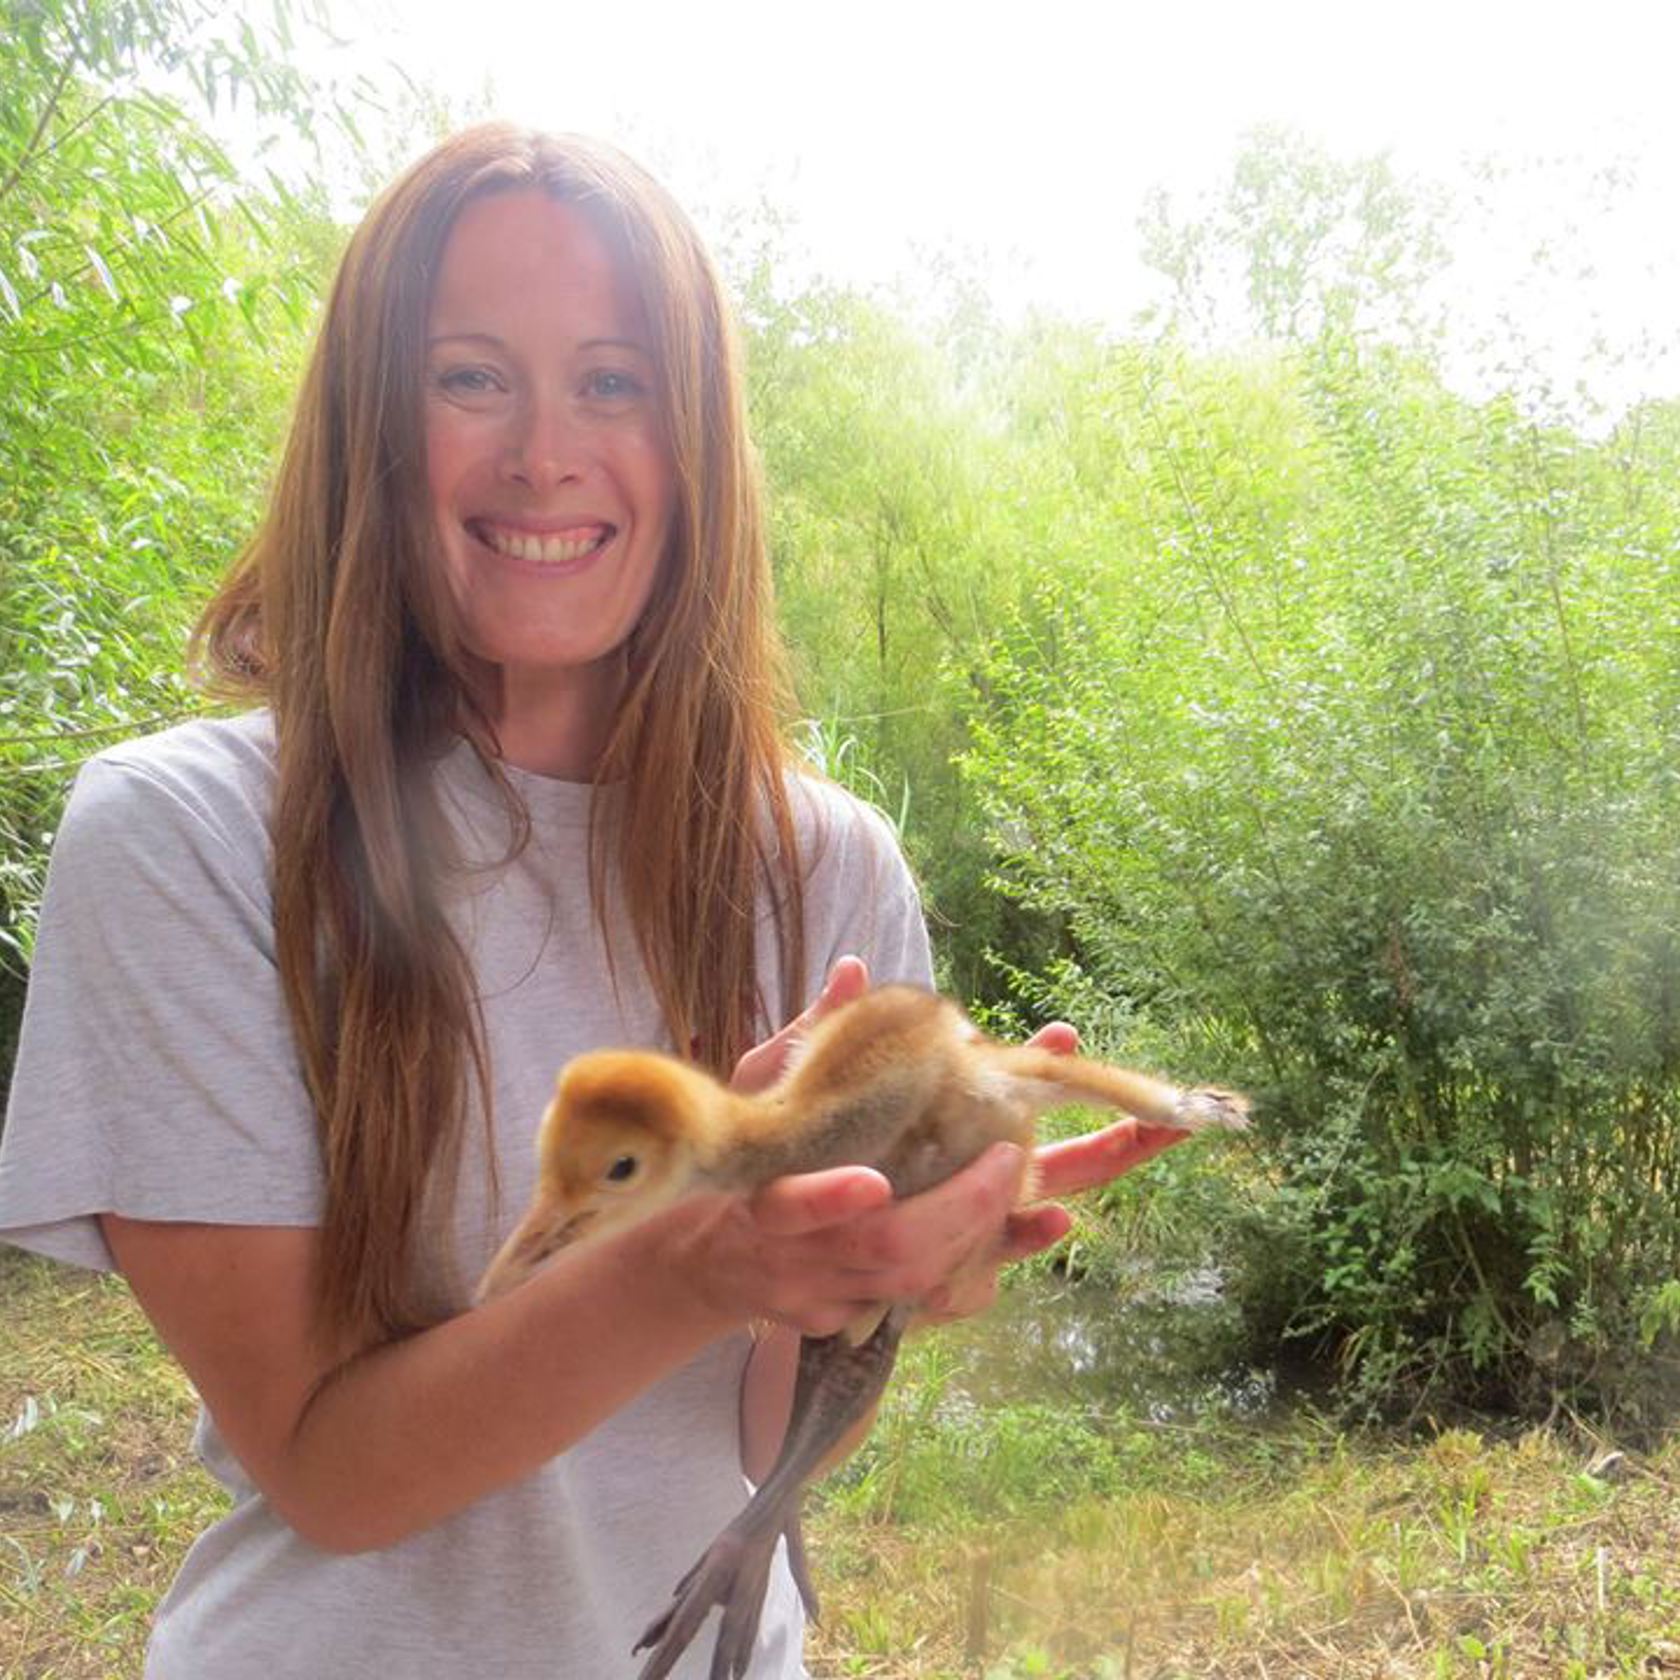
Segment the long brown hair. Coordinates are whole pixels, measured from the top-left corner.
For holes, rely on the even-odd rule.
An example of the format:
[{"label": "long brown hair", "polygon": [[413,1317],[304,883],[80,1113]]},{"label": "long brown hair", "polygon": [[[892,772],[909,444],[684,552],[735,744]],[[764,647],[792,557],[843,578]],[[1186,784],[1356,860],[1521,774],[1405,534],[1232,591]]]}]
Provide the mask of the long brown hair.
[{"label": "long brown hair", "polygon": [[[469,966],[442,909],[440,886],[452,854],[428,767],[461,734],[496,774],[495,735],[442,578],[426,492],[422,386],[430,293],[453,222],[467,203],[491,192],[537,188],[589,215],[613,249],[650,325],[674,475],[673,531],[648,605],[627,646],[624,697],[595,776],[623,787],[622,820],[591,835],[590,877],[599,913],[615,877],[674,1046],[722,1073],[762,1030],[754,925],[766,891],[776,916],[783,977],[796,992],[803,972],[801,879],[778,722],[786,690],[772,612],[755,461],[746,432],[740,350],[720,281],[690,221],[651,176],[611,147],[490,124],[454,136],[411,167],[375,203],[349,243],[329,299],[263,526],[199,621],[197,651],[219,687],[268,701],[278,730],[278,778],[272,835],[275,937],[284,994],[318,1117],[328,1187],[316,1294],[325,1329],[358,1342],[415,1326],[411,1252],[422,1207],[454,1183],[470,1099],[489,1117],[487,1051]],[[504,777],[501,789],[518,821],[525,816]]]}]

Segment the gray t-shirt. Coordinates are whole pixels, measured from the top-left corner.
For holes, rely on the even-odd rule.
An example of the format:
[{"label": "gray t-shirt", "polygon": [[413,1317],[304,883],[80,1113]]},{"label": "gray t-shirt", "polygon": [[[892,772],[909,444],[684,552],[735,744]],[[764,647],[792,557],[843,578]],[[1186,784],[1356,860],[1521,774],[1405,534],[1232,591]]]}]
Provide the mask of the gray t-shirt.
[{"label": "gray t-shirt", "polygon": [[[323,1188],[316,1130],[279,989],[272,930],[268,831],[275,749],[266,713],[196,721],[97,755],[81,770],[55,844],[0,1159],[0,1239],[85,1266],[112,1267],[96,1218],[104,1210],[148,1220],[310,1226],[320,1219]],[[278,1518],[201,1411],[196,1447],[235,1505],[195,1543],[157,1615],[146,1673],[150,1680],[435,1680],[634,1676],[631,1643],[705,1545],[745,1500],[737,1418],[748,1339],[725,1337],[528,1478],[385,1550],[347,1557],[316,1550]],[[449,1225],[430,1234],[423,1282],[438,1308],[456,1311],[526,1200],[534,1174],[532,1135],[560,1064],[589,1047],[668,1044],[627,924],[613,905],[615,990],[587,885],[588,787],[512,772],[533,821],[531,845],[506,865],[506,814],[480,766],[463,744],[436,771],[466,857],[485,861],[452,884],[449,913],[474,967],[491,1057],[499,1202],[480,1151],[468,1147]],[[829,784],[797,778],[794,808],[807,861],[806,972],[794,986],[781,974],[767,912],[759,948],[770,1019],[785,1021],[842,953],[862,954],[875,978],[929,981],[929,952],[914,885],[880,818]],[[755,1680],[801,1676],[802,1613],[784,1562],[777,1560],[751,1674]],[[711,1623],[676,1670],[686,1678],[707,1672]]]}]

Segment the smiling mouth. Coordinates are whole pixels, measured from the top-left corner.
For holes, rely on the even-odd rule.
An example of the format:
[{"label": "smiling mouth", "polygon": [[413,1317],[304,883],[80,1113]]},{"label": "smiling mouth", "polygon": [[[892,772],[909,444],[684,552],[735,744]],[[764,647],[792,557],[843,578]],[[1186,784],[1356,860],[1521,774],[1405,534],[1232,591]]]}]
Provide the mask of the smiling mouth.
[{"label": "smiling mouth", "polygon": [[500,525],[484,520],[471,520],[466,523],[470,533],[487,547],[509,558],[545,564],[565,564],[585,559],[603,547],[617,532],[611,524],[588,524],[552,532],[541,533]]}]

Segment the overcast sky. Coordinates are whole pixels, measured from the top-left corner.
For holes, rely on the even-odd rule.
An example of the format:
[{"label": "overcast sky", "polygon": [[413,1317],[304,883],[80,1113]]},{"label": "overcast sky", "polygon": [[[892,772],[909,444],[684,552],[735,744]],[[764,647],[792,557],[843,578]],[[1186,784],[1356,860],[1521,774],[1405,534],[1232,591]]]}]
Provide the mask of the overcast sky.
[{"label": "overcast sky", "polygon": [[[1598,332],[1630,344],[1641,328],[1668,342],[1680,337],[1680,10],[1677,0],[1604,0],[1560,6],[1547,0],[1411,0],[1403,5],[1317,0],[1152,0],[1146,5],[1014,0],[1009,5],[873,0],[810,7],[795,0],[619,0],[586,8],[563,0],[335,0],[341,29],[454,99],[537,125],[612,137],[655,167],[703,221],[764,197],[795,220],[794,239],[832,277],[875,283],[916,277],[931,250],[952,250],[980,268],[1006,314],[1031,302],[1122,326],[1146,296],[1135,224],[1147,190],[1164,184],[1183,199],[1215,183],[1255,124],[1286,124],[1347,157],[1387,149],[1400,169],[1448,177],[1469,157],[1494,154],[1521,166],[1462,278],[1466,316],[1517,308],[1532,336],[1558,341],[1565,364]],[[1609,215],[1583,189],[1595,166],[1621,159],[1633,168]],[[1653,357],[1628,380],[1665,393],[1680,384],[1675,368]],[[1567,278],[1538,277],[1532,258],[1538,242],[1563,255]],[[1570,160],[1536,176],[1538,160]]]}]

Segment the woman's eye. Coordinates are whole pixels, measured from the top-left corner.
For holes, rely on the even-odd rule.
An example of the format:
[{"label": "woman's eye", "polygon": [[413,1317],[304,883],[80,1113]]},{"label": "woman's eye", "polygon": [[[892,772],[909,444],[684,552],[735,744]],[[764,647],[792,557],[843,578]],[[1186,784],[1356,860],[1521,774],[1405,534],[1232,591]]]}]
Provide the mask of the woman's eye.
[{"label": "woman's eye", "polygon": [[435,378],[439,387],[450,394],[469,397],[487,395],[497,392],[502,388],[500,379],[491,369],[470,366],[442,370]]},{"label": "woman's eye", "polygon": [[623,401],[635,398],[643,394],[645,390],[643,382],[633,374],[617,369],[601,369],[590,374],[586,382],[587,394],[596,400],[609,401]]}]

